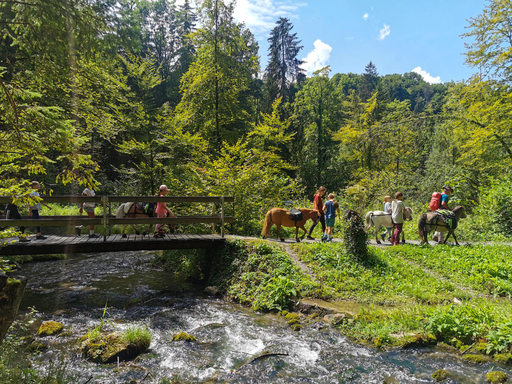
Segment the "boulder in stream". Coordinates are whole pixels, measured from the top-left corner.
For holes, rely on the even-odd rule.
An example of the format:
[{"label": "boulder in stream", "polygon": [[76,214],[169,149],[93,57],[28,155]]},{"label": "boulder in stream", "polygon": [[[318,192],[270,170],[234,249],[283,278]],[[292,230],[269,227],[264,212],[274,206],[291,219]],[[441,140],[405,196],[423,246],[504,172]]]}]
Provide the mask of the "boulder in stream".
[{"label": "boulder in stream", "polygon": [[499,371],[491,371],[493,372],[489,372],[486,377],[487,382],[492,383],[503,383],[507,382],[508,378],[508,375],[507,377],[506,373]]},{"label": "boulder in stream", "polygon": [[123,333],[119,332],[112,332],[114,333],[102,334],[99,339],[95,339],[89,338],[89,335],[82,336],[79,340],[81,343],[80,348],[84,357],[99,363],[116,363],[119,357],[119,361],[131,360],[147,350],[150,344],[150,340],[141,339],[134,342],[129,342],[126,338]]},{"label": "boulder in stream", "polygon": [[42,323],[37,332],[37,335],[43,337],[45,336],[56,335],[63,331],[64,326],[62,323],[53,321],[49,321]]}]

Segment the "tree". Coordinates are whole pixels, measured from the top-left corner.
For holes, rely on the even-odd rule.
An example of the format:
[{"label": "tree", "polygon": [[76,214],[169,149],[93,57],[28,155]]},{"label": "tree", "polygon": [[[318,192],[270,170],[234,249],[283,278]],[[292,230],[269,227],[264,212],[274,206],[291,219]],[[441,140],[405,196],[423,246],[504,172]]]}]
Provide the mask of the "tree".
[{"label": "tree", "polygon": [[332,140],[332,135],[339,126],[342,115],[339,107],[340,101],[333,82],[329,80],[330,67],[325,67],[313,73],[313,78],[307,79],[302,89],[297,95],[295,106],[295,116],[296,124],[300,127],[299,140],[294,150],[298,153],[297,161],[300,165],[299,174],[309,189],[322,185],[332,183],[334,187],[337,172],[332,163],[335,159],[332,151],[335,146]]},{"label": "tree", "polygon": [[374,94],[377,89],[378,81],[379,83],[379,78],[377,70],[375,65],[370,61],[365,67],[365,72],[362,76],[362,78],[359,84],[359,93],[361,100],[365,101],[369,99]]},{"label": "tree", "polygon": [[508,0],[489,0],[489,3],[483,11],[483,13],[474,18],[470,18],[468,27],[471,31],[462,35],[464,37],[469,37],[475,40],[471,43],[465,43],[466,51],[466,63],[472,67],[480,68],[481,76],[490,76],[499,78],[508,81],[512,81],[512,3]]},{"label": "tree", "polygon": [[236,24],[233,19],[233,4],[226,5],[222,0],[204,0],[199,9],[202,28],[190,36],[197,47],[197,60],[191,65],[189,70],[183,77],[181,83],[182,99],[177,108],[177,114],[181,124],[188,130],[192,132],[201,132],[209,144],[209,149],[213,152],[218,151],[223,145],[224,141],[235,143],[238,137],[247,132],[250,115],[244,107],[243,94],[249,87],[253,75],[255,75],[258,67],[257,57],[255,54],[254,39],[251,33],[245,29],[244,24]]},{"label": "tree", "polygon": [[268,62],[264,76],[266,87],[267,110],[270,110],[273,103],[279,96],[284,104],[293,102],[294,94],[294,85],[300,86],[301,82],[305,79],[305,74],[304,70],[300,68],[302,61],[297,59],[297,55],[303,47],[299,45],[301,41],[297,39],[296,33],[291,33],[293,26],[287,18],[279,18],[274,27],[268,40],[270,44],[268,51]]}]

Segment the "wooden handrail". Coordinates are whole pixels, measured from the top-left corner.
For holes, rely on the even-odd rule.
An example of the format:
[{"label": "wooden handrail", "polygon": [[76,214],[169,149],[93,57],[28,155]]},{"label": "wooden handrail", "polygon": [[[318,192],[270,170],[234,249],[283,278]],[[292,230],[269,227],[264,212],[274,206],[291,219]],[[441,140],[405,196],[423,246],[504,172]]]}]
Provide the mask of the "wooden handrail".
[{"label": "wooden handrail", "polygon": [[[71,203],[78,204],[82,202],[98,203],[102,203],[102,198],[107,197],[109,202],[123,203],[128,202],[161,202],[184,203],[221,203],[223,198],[225,202],[230,203],[234,202],[234,197],[202,196],[166,196],[162,197],[158,196],[122,196],[98,195],[93,197],[77,195],[58,195],[48,196],[42,195],[41,197],[45,203]],[[13,198],[6,196],[0,196],[0,204],[5,203],[10,203]]]},{"label": "wooden handrail", "polygon": [[[99,195],[93,197],[77,195],[62,195],[44,196],[40,196],[45,203],[69,203],[73,204],[86,203],[96,203],[103,208],[103,216],[94,218],[84,218],[80,216],[59,217],[46,216],[36,219],[24,219],[20,220],[10,219],[0,219],[0,227],[3,223],[7,227],[18,226],[65,226],[88,225],[103,225],[103,235],[105,241],[107,234],[107,227],[118,224],[122,225],[129,224],[156,224],[160,223],[171,224],[195,224],[199,223],[212,224],[220,224],[221,228],[221,236],[224,237],[224,222],[234,222],[234,217],[225,217],[224,203],[230,203],[234,202],[234,197],[214,196],[120,196]],[[216,213],[215,204],[220,204],[220,216],[184,216],[172,218],[116,218],[111,215],[107,214],[107,209],[112,202],[118,203],[135,202],[159,202],[182,203],[214,203],[213,212]],[[5,203],[11,203],[12,197],[4,196],[0,196],[0,204]]]}]

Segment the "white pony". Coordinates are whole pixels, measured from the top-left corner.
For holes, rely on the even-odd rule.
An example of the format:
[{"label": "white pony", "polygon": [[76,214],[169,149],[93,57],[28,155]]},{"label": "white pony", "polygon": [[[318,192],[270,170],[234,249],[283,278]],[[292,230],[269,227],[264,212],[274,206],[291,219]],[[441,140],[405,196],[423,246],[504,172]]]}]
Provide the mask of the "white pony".
[{"label": "white pony", "polygon": [[[146,211],[143,203],[126,202],[120,205],[117,210],[116,214],[116,218],[146,218],[155,217],[154,210],[150,210]],[[124,224],[122,230],[122,237],[126,238],[125,230],[128,224]],[[154,224],[149,224],[148,228],[143,233],[144,236],[150,231]],[[130,225],[134,230],[137,235],[141,233],[134,226],[130,224]]]},{"label": "white pony", "polygon": [[[365,230],[366,228],[367,233],[373,224],[375,227],[375,237],[377,244],[381,244],[377,236],[379,231],[381,227],[390,228],[395,226],[391,218],[391,214],[383,211],[369,211],[365,217],[366,225]],[[405,207],[404,212],[405,220],[411,221],[413,212],[410,207]],[[402,231],[402,243],[405,243],[404,231]]]}]

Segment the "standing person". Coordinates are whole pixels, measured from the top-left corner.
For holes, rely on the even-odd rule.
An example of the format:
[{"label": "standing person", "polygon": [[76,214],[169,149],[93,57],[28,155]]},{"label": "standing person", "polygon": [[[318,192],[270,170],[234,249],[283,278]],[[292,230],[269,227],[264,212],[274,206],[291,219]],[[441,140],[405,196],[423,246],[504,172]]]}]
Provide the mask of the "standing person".
[{"label": "standing person", "polygon": [[[95,218],[95,203],[88,202],[86,203],[82,202],[80,206],[80,208],[79,213],[82,214],[84,210],[85,210],[89,218]],[[95,192],[91,189],[87,188],[85,188],[82,193],[82,196],[86,196],[93,197],[95,196]],[[89,238],[98,238],[99,236],[100,235],[94,233],[94,225],[90,225],[90,231]]]},{"label": "standing person", "polygon": [[[10,203],[8,203],[5,208],[5,211],[6,219],[10,219],[21,220],[22,218],[19,212],[17,205]],[[21,233],[19,237],[19,242],[28,242],[30,241],[27,237],[25,233],[25,228],[24,226],[19,228]]]},{"label": "standing person", "polygon": [[[391,196],[387,195],[384,198],[384,211],[386,214],[390,214],[392,213],[391,202]],[[383,241],[384,241],[385,236],[387,235],[388,242],[391,237],[391,233],[392,227],[386,227],[386,231],[381,234],[380,235]]]},{"label": "standing person", "polygon": [[[34,205],[29,207],[29,217],[33,218],[34,219],[39,219],[39,212],[41,208],[41,205],[43,205],[49,209],[51,210],[52,208],[46,204],[39,201]],[[39,182],[35,181],[31,181],[31,185],[34,190],[30,195],[31,196],[40,197],[40,195],[38,191],[41,187]],[[47,238],[41,234],[41,227],[40,226],[36,227],[36,239],[38,240],[43,240]]]},{"label": "standing person", "polygon": [[401,233],[404,220],[404,205],[402,201],[403,197],[403,193],[398,191],[395,195],[395,200],[391,203],[392,213],[392,221],[396,224],[396,229],[390,241],[395,245],[399,245],[399,238]]},{"label": "standing person", "polygon": [[[167,208],[166,203],[158,201],[155,212],[158,218],[175,217],[171,210]],[[162,227],[166,224],[155,224],[155,231],[154,238],[162,238],[165,236],[163,232]],[[161,185],[159,188],[159,196],[162,197],[166,195],[170,191],[166,185]]]},{"label": "standing person", "polygon": [[[328,242],[332,241],[332,231],[335,223],[336,213],[335,202],[334,198],[335,196],[332,192],[328,196],[328,200],[323,208],[325,212],[326,229],[325,233],[322,237],[322,241],[326,241]],[[337,209],[339,214],[339,204]]]},{"label": "standing person", "polygon": [[[326,189],[324,186],[320,186],[316,192],[314,196],[314,209],[318,210],[321,216],[320,217],[320,222],[322,226],[322,233],[325,233],[326,228],[324,210],[323,212],[323,207],[322,196],[326,193]],[[315,222],[310,228],[309,233],[307,237],[307,239],[311,240],[315,240],[314,239],[311,235],[318,222]]]},{"label": "standing person", "polygon": [[[441,200],[439,209],[443,209],[450,210],[448,205],[449,199],[450,201],[450,196],[453,192],[453,190],[451,186],[447,185],[443,187],[443,193],[441,197]],[[437,241],[441,243],[444,241],[444,234],[445,233],[436,231],[433,238],[433,241]]]}]

